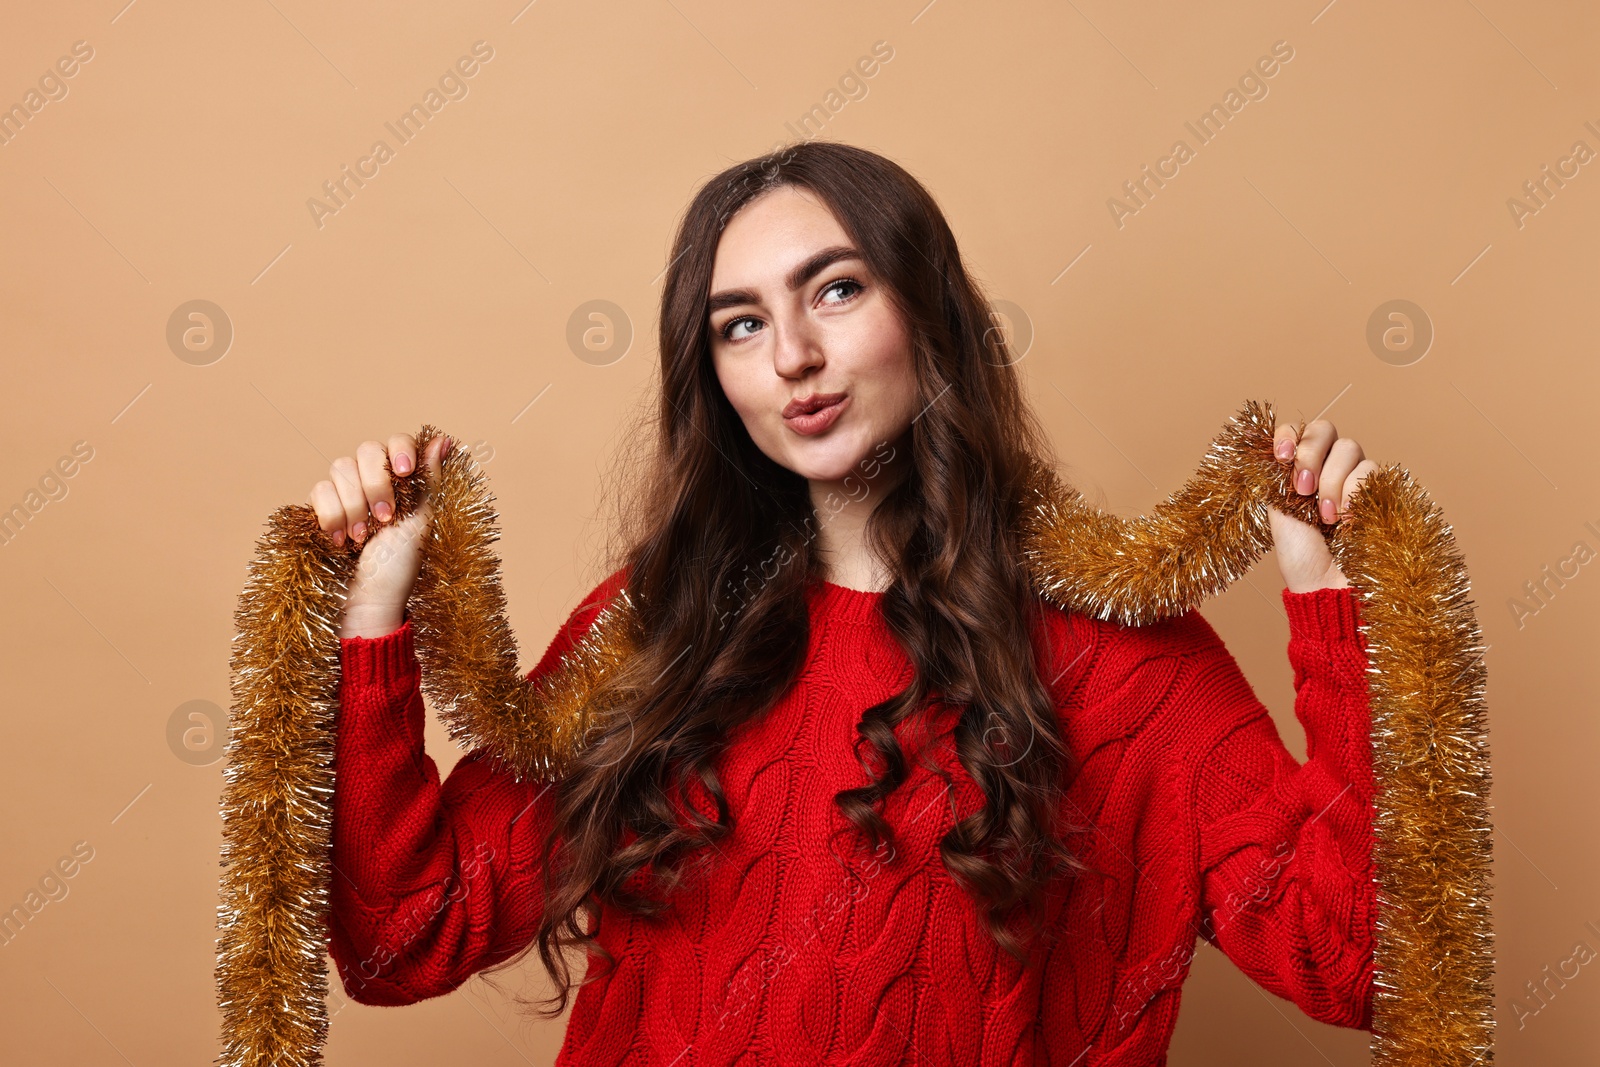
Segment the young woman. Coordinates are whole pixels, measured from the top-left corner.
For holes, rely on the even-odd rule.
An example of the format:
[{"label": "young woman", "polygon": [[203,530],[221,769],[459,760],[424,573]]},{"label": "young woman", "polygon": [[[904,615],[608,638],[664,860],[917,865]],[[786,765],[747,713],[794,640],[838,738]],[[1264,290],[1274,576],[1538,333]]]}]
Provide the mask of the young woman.
[{"label": "young woman", "polygon": [[[553,1016],[578,987],[558,1065],[1163,1063],[1197,937],[1208,938],[1259,984],[1330,1024],[1369,1027],[1372,980],[1371,774],[1365,652],[1354,594],[1314,527],[1272,512],[1299,716],[1310,759],[1295,762],[1219,636],[1197,612],[1135,629],[1063,612],[1034,594],[1021,566],[1017,525],[1028,462],[1051,454],[1022,394],[1012,358],[934,200],[903,168],[859,147],[811,142],[729,168],[698,191],[677,234],[660,310],[661,391],[653,465],[631,493],[621,564],[572,612],[529,678],[554,670],[624,583],[637,604],[644,637],[620,678],[628,702],[589,737],[576,768],[559,782],[517,781],[485,751],[466,755],[443,783],[424,749],[419,667],[405,610],[428,508],[396,524],[385,462],[435,478],[447,441],[419,456],[410,436],[365,442],[310,492],[326,532],[366,543],[344,610],[333,839],[331,951],[349,997],[388,1006],[435,997],[535,947],[554,984]],[[1321,420],[1277,429],[1278,454],[1333,524],[1373,463]]]}]

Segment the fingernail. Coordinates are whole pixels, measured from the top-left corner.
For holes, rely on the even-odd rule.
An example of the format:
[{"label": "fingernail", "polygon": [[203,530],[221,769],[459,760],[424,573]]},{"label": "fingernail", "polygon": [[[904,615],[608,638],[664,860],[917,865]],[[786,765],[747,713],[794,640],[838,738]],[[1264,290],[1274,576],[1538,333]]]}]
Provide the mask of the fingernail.
[{"label": "fingernail", "polygon": [[1286,438],[1278,442],[1276,448],[1276,455],[1279,460],[1287,460],[1292,458],[1294,453],[1294,443]]},{"label": "fingernail", "polygon": [[1300,493],[1304,495],[1308,495],[1313,491],[1315,484],[1312,474],[1307,468],[1303,468],[1297,475],[1297,488]]},{"label": "fingernail", "polygon": [[447,435],[444,439],[444,444],[441,453],[441,457],[449,453],[453,445],[452,439]]},{"label": "fingernail", "polygon": [[1325,498],[1321,502],[1321,512],[1324,523],[1333,523],[1337,521],[1337,510],[1333,501]]},{"label": "fingernail", "polygon": [[392,509],[388,502],[384,501],[378,501],[373,506],[373,512],[378,521],[383,522],[387,522],[392,514]]},{"label": "fingernail", "polygon": [[332,541],[336,547],[342,547],[345,542],[345,535],[344,530],[340,529],[334,531],[331,536]]},{"label": "fingernail", "polygon": [[352,536],[355,541],[359,543],[363,541],[366,533],[366,525],[364,521],[355,524],[352,528]]},{"label": "fingernail", "polygon": [[405,454],[398,454],[393,461],[393,467],[396,473],[403,475],[411,473],[411,461],[409,456]]}]

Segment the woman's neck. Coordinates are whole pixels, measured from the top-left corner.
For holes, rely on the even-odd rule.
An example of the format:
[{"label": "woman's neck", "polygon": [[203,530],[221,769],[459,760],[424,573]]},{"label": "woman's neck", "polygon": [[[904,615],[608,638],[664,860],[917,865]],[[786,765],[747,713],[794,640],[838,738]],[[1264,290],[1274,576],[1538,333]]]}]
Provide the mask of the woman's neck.
[{"label": "woman's neck", "polygon": [[827,581],[851,589],[880,592],[890,585],[893,575],[872,550],[866,538],[867,522],[873,510],[906,476],[911,468],[910,430],[891,445],[868,455],[849,476],[838,480],[809,480],[808,487],[818,529],[816,547]]}]

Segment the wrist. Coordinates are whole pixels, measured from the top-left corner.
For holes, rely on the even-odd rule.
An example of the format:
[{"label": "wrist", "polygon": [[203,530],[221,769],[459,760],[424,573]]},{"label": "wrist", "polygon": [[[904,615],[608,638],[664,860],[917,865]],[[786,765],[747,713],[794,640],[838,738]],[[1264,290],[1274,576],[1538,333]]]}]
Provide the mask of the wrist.
[{"label": "wrist", "polygon": [[1325,589],[1337,589],[1350,588],[1351,584],[1348,579],[1342,572],[1335,570],[1330,574],[1317,578],[1285,577],[1285,587],[1288,592],[1299,594],[1316,592]]},{"label": "wrist", "polygon": [[399,629],[406,622],[405,605],[396,606],[384,605],[359,605],[346,610],[341,619],[339,633],[341,639],[359,638],[374,639],[385,636]]}]

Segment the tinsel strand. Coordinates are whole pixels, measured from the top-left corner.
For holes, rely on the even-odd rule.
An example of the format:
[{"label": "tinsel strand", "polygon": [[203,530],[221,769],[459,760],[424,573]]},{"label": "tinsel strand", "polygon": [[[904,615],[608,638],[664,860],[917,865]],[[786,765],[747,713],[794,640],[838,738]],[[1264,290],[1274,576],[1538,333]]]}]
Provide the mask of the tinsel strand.
[{"label": "tinsel strand", "polygon": [[1368,645],[1374,772],[1377,784],[1374,858],[1380,887],[1375,939],[1374,1052],[1378,1065],[1472,1067],[1493,1062],[1493,943],[1490,911],[1492,830],[1487,798],[1491,779],[1487,741],[1484,648],[1468,595],[1471,584],[1448,523],[1406,472],[1389,466],[1367,475],[1351,526],[1338,528],[1331,546],[1336,563],[1363,596],[1361,607]]},{"label": "tinsel strand", "polygon": [[223,1023],[222,1067],[309,1067],[319,1063],[327,1030],[325,945],[333,775],[333,738],[339,678],[337,625],[342,589],[355,557],[316,549],[316,518],[304,507],[279,508],[259,542],[235,616],[236,633],[231,663],[233,706],[221,808],[223,833],[216,982]]},{"label": "tinsel strand", "polygon": [[[563,658],[561,667],[531,687],[517,671],[518,651],[506,614],[506,603],[493,544],[500,537],[494,499],[468,453],[455,449],[446,459],[429,540],[409,607],[426,695],[439,713],[452,739],[468,749],[486,749],[504,762],[517,779],[560,777],[567,759],[580,748],[602,703],[592,699],[613,665],[628,654],[627,627],[633,611],[626,589],[604,609],[584,638]],[[418,439],[419,453],[435,431],[426,426]]]},{"label": "tinsel strand", "polygon": [[[1439,512],[1404,470],[1390,465],[1369,473],[1352,499],[1349,519],[1324,536],[1360,599],[1373,721],[1377,895],[1373,1057],[1379,1067],[1469,1067],[1492,1062],[1492,937],[1489,909],[1488,763],[1482,651],[1464,563]],[[360,546],[332,549],[306,506],[278,509],[261,541],[236,615],[235,712],[224,798],[224,873],[219,917],[218,988],[224,1023],[224,1065],[319,1064],[327,1027],[323,1001],[333,715],[338,681],[337,613]],[[626,589],[603,609],[586,635],[536,687],[522,680],[492,544],[499,537],[493,498],[468,453],[457,449],[445,461],[421,572],[409,605],[426,692],[458,744],[495,753],[518,778],[558,778],[597,720],[618,701],[606,688],[635,640],[636,616]],[[1030,485],[1023,559],[1040,594],[1070,610],[1127,625],[1143,624],[1196,607],[1243,575],[1271,545],[1268,507],[1317,525],[1316,500],[1291,491],[1289,469],[1272,458],[1272,407],[1249,401],[1212,444],[1195,475],[1149,515],[1127,520],[1100,512],[1040,464]],[[396,478],[397,520],[415,507],[423,487],[420,472]],[[417,438],[420,452],[438,431],[426,424]]]}]

